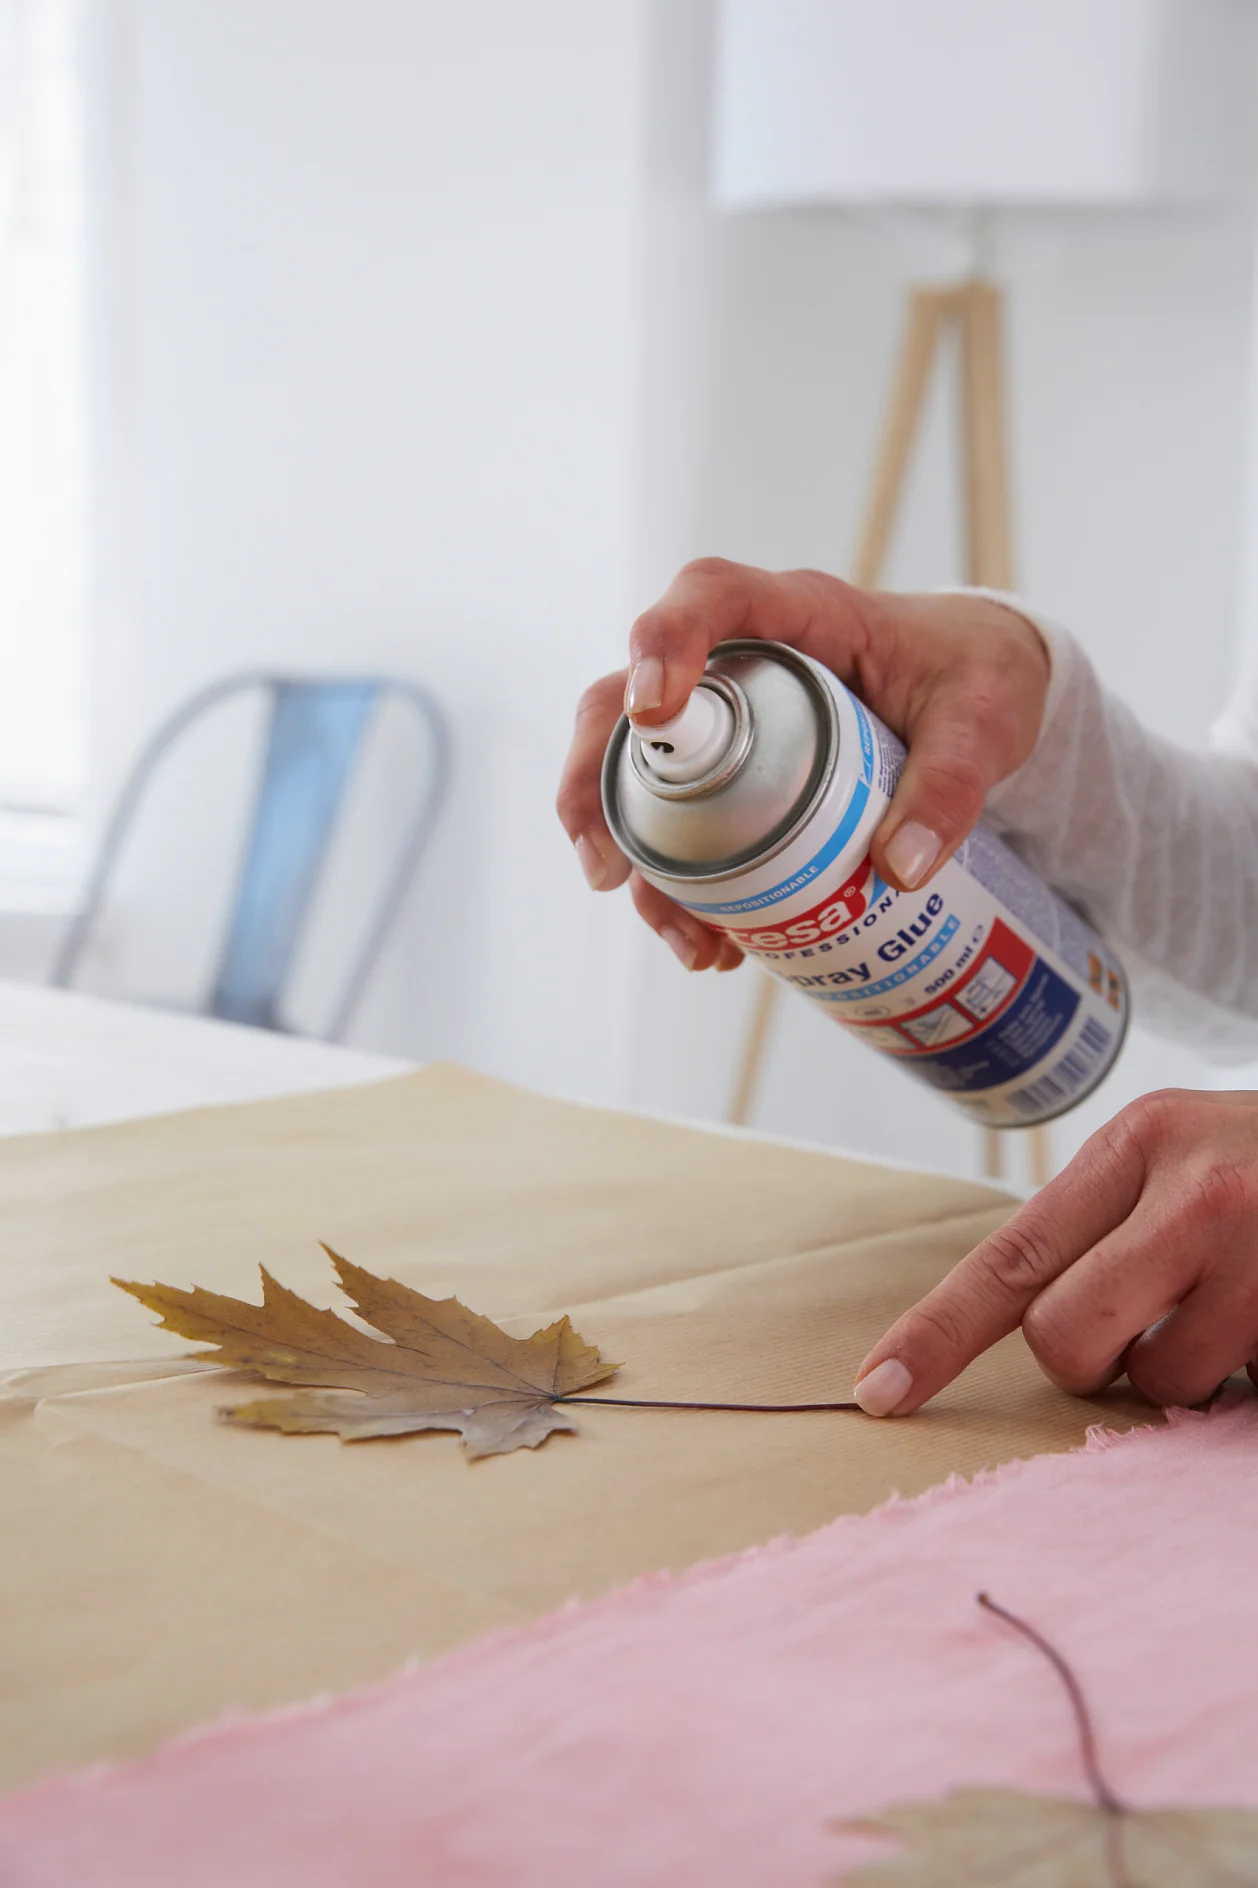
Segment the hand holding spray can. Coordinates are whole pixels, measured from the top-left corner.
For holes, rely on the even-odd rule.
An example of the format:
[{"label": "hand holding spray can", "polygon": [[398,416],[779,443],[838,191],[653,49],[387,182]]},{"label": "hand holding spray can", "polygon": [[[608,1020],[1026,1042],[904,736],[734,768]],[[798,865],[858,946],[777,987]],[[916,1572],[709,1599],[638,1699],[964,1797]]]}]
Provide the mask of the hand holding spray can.
[{"label": "hand holding spray can", "polygon": [[611,737],[603,768],[603,798],[610,831],[643,876],[879,1051],[948,1096],[983,1127],[1024,1127],[1059,1116],[1089,1094],[1112,1068],[1125,1034],[1130,1006],[1123,966],[1101,938],[1008,847],[980,824],[920,893],[899,893],[879,879],[869,847],[885,813],[906,755],[901,742],[826,669],[783,645],[748,639],[720,644],[682,713],[664,725],[638,731],[623,717]]}]

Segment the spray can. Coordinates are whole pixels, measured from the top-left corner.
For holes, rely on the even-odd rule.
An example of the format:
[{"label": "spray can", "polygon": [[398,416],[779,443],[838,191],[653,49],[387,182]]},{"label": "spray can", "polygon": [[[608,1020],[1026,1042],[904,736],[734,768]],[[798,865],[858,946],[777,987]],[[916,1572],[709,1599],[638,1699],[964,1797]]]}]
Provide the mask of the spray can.
[{"label": "spray can", "polygon": [[899,893],[881,880],[870,860],[870,842],[884,815],[906,757],[903,745],[839,680],[817,663],[780,644],[740,639],[719,645],[682,713],[664,726],[638,731],[623,717],[609,743],[603,770],[603,801],[611,832],[644,877],[844,1025],[854,1036],[943,1093],[984,1128],[1025,1127],[1057,1117],[1089,1095],[1113,1066],[1127,1028],[1129,1000],[1123,965],[1095,931],[1005,844],[981,824],[920,893]]}]

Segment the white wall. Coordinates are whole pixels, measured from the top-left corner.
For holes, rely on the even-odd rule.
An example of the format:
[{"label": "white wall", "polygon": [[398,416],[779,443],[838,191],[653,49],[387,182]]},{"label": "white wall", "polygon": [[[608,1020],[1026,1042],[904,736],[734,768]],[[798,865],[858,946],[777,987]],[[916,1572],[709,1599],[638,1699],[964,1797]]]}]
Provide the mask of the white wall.
[{"label": "white wall", "polygon": [[[98,281],[113,338],[99,448],[105,487],[100,571],[108,593],[98,669],[98,779],[109,782],[143,729],[199,682],[237,666],[398,670],[430,681],[454,719],[458,780],[434,853],[358,1034],[363,1041],[417,1054],[449,1054],[521,1077],[598,1092],[606,1085],[608,984],[610,935],[625,919],[588,897],[550,808],[577,688],[615,658],[628,608],[640,51],[637,8],[572,0],[478,0],[464,7],[363,0],[122,0],[113,59],[99,66],[112,103],[101,131],[112,231]],[[110,976],[129,976],[124,920]],[[177,903],[165,878],[156,889],[169,920]]]},{"label": "white wall", "polygon": [[[627,622],[684,557],[708,551],[775,565],[845,565],[892,359],[905,282],[939,256],[828,213],[717,217],[706,201],[709,15],[705,0],[411,0],[117,0],[119,37],[102,67],[102,403],[98,781],[107,784],[143,728],[198,681],[240,664],[398,668],[431,680],[454,716],[460,772],[448,819],[357,1039],[411,1054],[445,1054],[537,1085],[697,1114],[722,1111],[752,977],[689,979],[614,899],[586,895],[550,806],[578,686],[620,659]],[[1226,688],[1236,607],[1253,250],[1246,170],[1233,208],[1164,225],[1022,227],[1002,237],[1000,262],[1012,299],[1011,369],[1020,553],[1026,589],[1083,635],[1103,672],[1155,726],[1198,741]],[[763,1126],[961,1168],[974,1164],[974,1136],[944,1105],[853,1049],[798,1001],[778,1033],[758,1118]],[[948,401],[939,397],[895,554],[892,582],[928,585],[955,577]],[[1104,1104],[1164,1079],[1207,1079],[1189,1057],[1136,1043]]]}]

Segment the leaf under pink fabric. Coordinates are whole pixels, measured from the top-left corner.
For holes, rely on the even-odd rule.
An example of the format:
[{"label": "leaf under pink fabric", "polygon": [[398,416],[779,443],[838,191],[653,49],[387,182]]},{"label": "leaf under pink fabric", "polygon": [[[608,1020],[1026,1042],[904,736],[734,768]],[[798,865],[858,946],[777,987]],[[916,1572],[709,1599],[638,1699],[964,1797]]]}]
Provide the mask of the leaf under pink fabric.
[{"label": "leaf under pink fabric", "polygon": [[1033,1622],[1067,1655],[1087,1687],[1108,1775],[1130,1804],[1258,1803],[1258,1499],[1258,1403],[1247,1397],[1222,1409],[1010,1468],[674,1578],[655,1576],[349,1696],[196,1733],[135,1764],[34,1784],[0,1802],[0,1885],[16,1888],[410,1888],[546,1888],[590,1878],[604,1887],[814,1888],[886,1849],[833,1824],[975,1783],[1084,1796],[1078,1748],[1058,1679],[1024,1642],[974,1605],[980,1586]]}]

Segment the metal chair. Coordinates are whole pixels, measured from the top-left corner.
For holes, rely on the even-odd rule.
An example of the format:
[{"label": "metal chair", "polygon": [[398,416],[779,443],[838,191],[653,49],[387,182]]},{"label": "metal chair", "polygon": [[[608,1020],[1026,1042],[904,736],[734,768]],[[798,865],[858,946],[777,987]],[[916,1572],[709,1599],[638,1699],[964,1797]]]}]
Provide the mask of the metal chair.
[{"label": "metal chair", "polygon": [[430,761],[425,782],[334,1004],[324,1039],[339,1041],[365,988],[431,834],[448,783],[450,742],[444,714],[426,689],[398,677],[373,677],[315,680],[256,671],[229,677],[198,692],[163,723],[140,752],[106,828],[80,911],[66,934],[50,980],[57,986],[70,986],[128,831],[157,767],[183,735],[210,710],[251,689],[270,693],[271,705],[265,757],[217,974],[202,1007],[203,1013],[234,1022],[282,1031],[281,1003],[340,809],[375,710],[389,697],[411,708],[427,740]]}]

